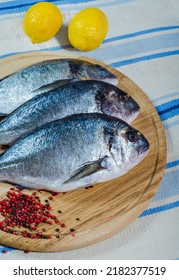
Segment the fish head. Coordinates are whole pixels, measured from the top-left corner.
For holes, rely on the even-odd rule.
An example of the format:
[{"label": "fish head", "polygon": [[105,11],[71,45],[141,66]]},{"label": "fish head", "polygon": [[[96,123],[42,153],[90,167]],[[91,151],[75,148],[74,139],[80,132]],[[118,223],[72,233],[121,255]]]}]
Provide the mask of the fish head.
[{"label": "fish head", "polygon": [[134,99],[126,93],[118,88],[118,87],[111,85],[107,83],[101,83],[96,96],[96,98],[101,107],[101,109],[102,113],[119,118],[127,122],[127,123],[131,123],[138,115],[140,110],[140,107]]},{"label": "fish head", "polygon": [[118,85],[118,81],[117,77],[108,70],[102,66],[97,64],[87,63],[82,63],[78,64],[70,65],[71,71],[76,78],[76,79],[81,80],[95,80],[104,81],[114,85]]},{"label": "fish head", "polygon": [[109,149],[112,156],[117,166],[121,168],[120,169],[128,171],[129,170],[135,166],[145,158],[149,151],[150,146],[148,140],[137,130],[130,126],[128,126],[124,124],[124,126],[122,130],[121,129],[117,129],[114,135],[109,142]]}]

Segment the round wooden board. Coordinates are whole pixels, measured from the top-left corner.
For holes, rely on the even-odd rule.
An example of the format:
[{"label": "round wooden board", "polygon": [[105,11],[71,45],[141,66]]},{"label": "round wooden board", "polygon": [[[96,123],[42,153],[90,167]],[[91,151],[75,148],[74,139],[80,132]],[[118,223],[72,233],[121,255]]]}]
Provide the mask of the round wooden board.
[{"label": "round wooden board", "polygon": [[[53,237],[50,239],[38,239],[24,238],[21,234],[15,235],[0,230],[0,244],[5,245],[24,250],[49,252],[70,250],[90,245],[103,240],[119,232],[131,223],[142,213],[156,193],[159,187],[163,174],[166,161],[166,144],[164,131],[158,115],[154,107],[144,92],[127,77],[116,70],[100,62],[84,57],[75,57],[88,61],[101,64],[107,68],[119,78],[119,82],[118,86],[132,96],[138,102],[141,107],[141,111],[139,115],[132,125],[143,133],[150,143],[150,151],[145,159],[128,173],[120,178],[104,183],[96,185],[89,189],[84,188],[69,192],[65,194],[61,193],[56,196],[50,202],[53,214],[62,222],[67,225],[63,228],[55,223],[51,225],[43,225],[46,229],[46,233]],[[56,52],[40,52],[36,53],[31,53],[13,56],[0,60],[0,78],[4,77],[20,69],[40,61],[50,59],[63,58]],[[0,199],[4,198],[7,192],[12,186],[4,183],[0,183]],[[37,193],[42,203],[49,197],[50,193],[43,191]],[[32,194],[33,190],[23,190],[24,193]],[[59,238],[56,237],[57,233],[56,228],[60,228]],[[42,226],[38,226],[38,231],[42,230]],[[76,230],[71,234],[70,229]],[[61,209],[61,213],[56,212]]]}]

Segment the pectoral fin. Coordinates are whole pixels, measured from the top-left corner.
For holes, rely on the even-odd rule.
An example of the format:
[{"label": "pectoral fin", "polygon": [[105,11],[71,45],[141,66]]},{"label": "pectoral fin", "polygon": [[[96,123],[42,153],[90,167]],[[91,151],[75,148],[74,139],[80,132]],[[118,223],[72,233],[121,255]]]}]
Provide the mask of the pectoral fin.
[{"label": "pectoral fin", "polygon": [[66,79],[64,80],[58,80],[49,84],[43,86],[33,91],[34,92],[39,92],[37,91],[44,92],[48,92],[48,91],[56,89],[67,84],[68,83],[72,82],[71,81],[70,79]]},{"label": "pectoral fin", "polygon": [[66,181],[63,183],[70,183],[74,181],[78,180],[93,174],[102,170],[108,169],[108,156],[105,156],[105,157],[96,161],[88,163],[81,167],[80,169],[76,170],[75,174]]}]

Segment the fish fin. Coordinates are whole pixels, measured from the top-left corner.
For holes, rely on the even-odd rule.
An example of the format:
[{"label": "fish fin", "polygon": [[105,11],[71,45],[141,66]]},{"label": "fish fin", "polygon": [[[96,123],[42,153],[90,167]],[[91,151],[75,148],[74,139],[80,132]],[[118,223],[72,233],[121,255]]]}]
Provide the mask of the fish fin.
[{"label": "fish fin", "polygon": [[108,169],[108,156],[106,156],[103,158],[93,162],[87,163],[76,171],[75,174],[66,181],[65,180],[64,184],[69,183],[70,183],[76,180],[81,179],[88,176],[93,174],[102,170]]},{"label": "fish fin", "polygon": [[9,114],[5,114],[0,112],[0,121],[7,117],[8,115]]},{"label": "fish fin", "polygon": [[58,80],[49,84],[43,86],[33,91],[33,92],[44,91],[42,92],[47,92],[58,88],[67,84],[71,82],[71,80],[67,79],[63,79],[65,80]]}]

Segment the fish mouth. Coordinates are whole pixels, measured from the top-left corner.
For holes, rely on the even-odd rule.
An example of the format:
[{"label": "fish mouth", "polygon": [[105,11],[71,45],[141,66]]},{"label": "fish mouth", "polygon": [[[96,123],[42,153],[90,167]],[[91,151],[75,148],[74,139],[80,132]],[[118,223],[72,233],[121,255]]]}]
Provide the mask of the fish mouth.
[{"label": "fish mouth", "polygon": [[133,98],[129,97],[129,100],[124,104],[126,111],[125,109],[126,115],[126,119],[128,123],[132,123],[137,117],[138,116],[140,111],[140,107],[137,102],[134,101]]},{"label": "fish mouth", "polygon": [[69,65],[71,74],[72,74],[73,78],[75,77],[76,79],[83,80],[92,80],[103,81],[110,84],[117,85],[118,83],[118,78],[113,74],[112,73],[102,66],[97,64],[93,64],[81,65],[77,63],[75,64],[73,64],[73,63]]},{"label": "fish mouth", "polygon": [[136,119],[139,114],[139,111],[136,111],[131,113],[126,116],[125,117],[125,121],[130,124],[131,123]]},{"label": "fish mouth", "polygon": [[149,142],[145,139],[145,141],[143,141],[143,142],[139,148],[138,152],[142,157],[146,155],[149,151],[150,150],[150,146]]},{"label": "fish mouth", "polygon": [[149,143],[147,147],[147,145],[144,147],[142,149],[140,153],[143,154],[144,154],[149,151]]},{"label": "fish mouth", "polygon": [[120,106],[114,102],[113,106],[113,110],[112,115],[120,119],[122,119],[126,122],[130,124],[131,123],[136,119],[139,113],[139,110],[137,111],[126,110],[126,107],[124,106]]},{"label": "fish mouth", "polygon": [[94,67],[92,67],[87,70],[88,76],[91,79],[103,81],[107,83],[114,84],[112,85],[116,85],[118,84],[118,80],[116,76],[106,69],[100,65],[94,65]]},{"label": "fish mouth", "polygon": [[117,86],[119,82],[118,79],[113,77],[114,78],[106,78],[101,81],[103,81],[107,83],[109,83],[115,86]]},{"label": "fish mouth", "polygon": [[128,123],[131,123],[138,115],[140,111],[140,106],[134,101],[132,97],[125,95],[123,96],[128,99],[123,101],[117,99],[113,99],[111,103],[111,108],[113,108],[112,112],[114,116],[118,117],[116,118],[121,118]]},{"label": "fish mouth", "polygon": [[125,104],[126,109],[127,109],[133,113],[138,112],[140,111],[140,107],[138,103],[131,97],[129,97],[127,102]]}]

